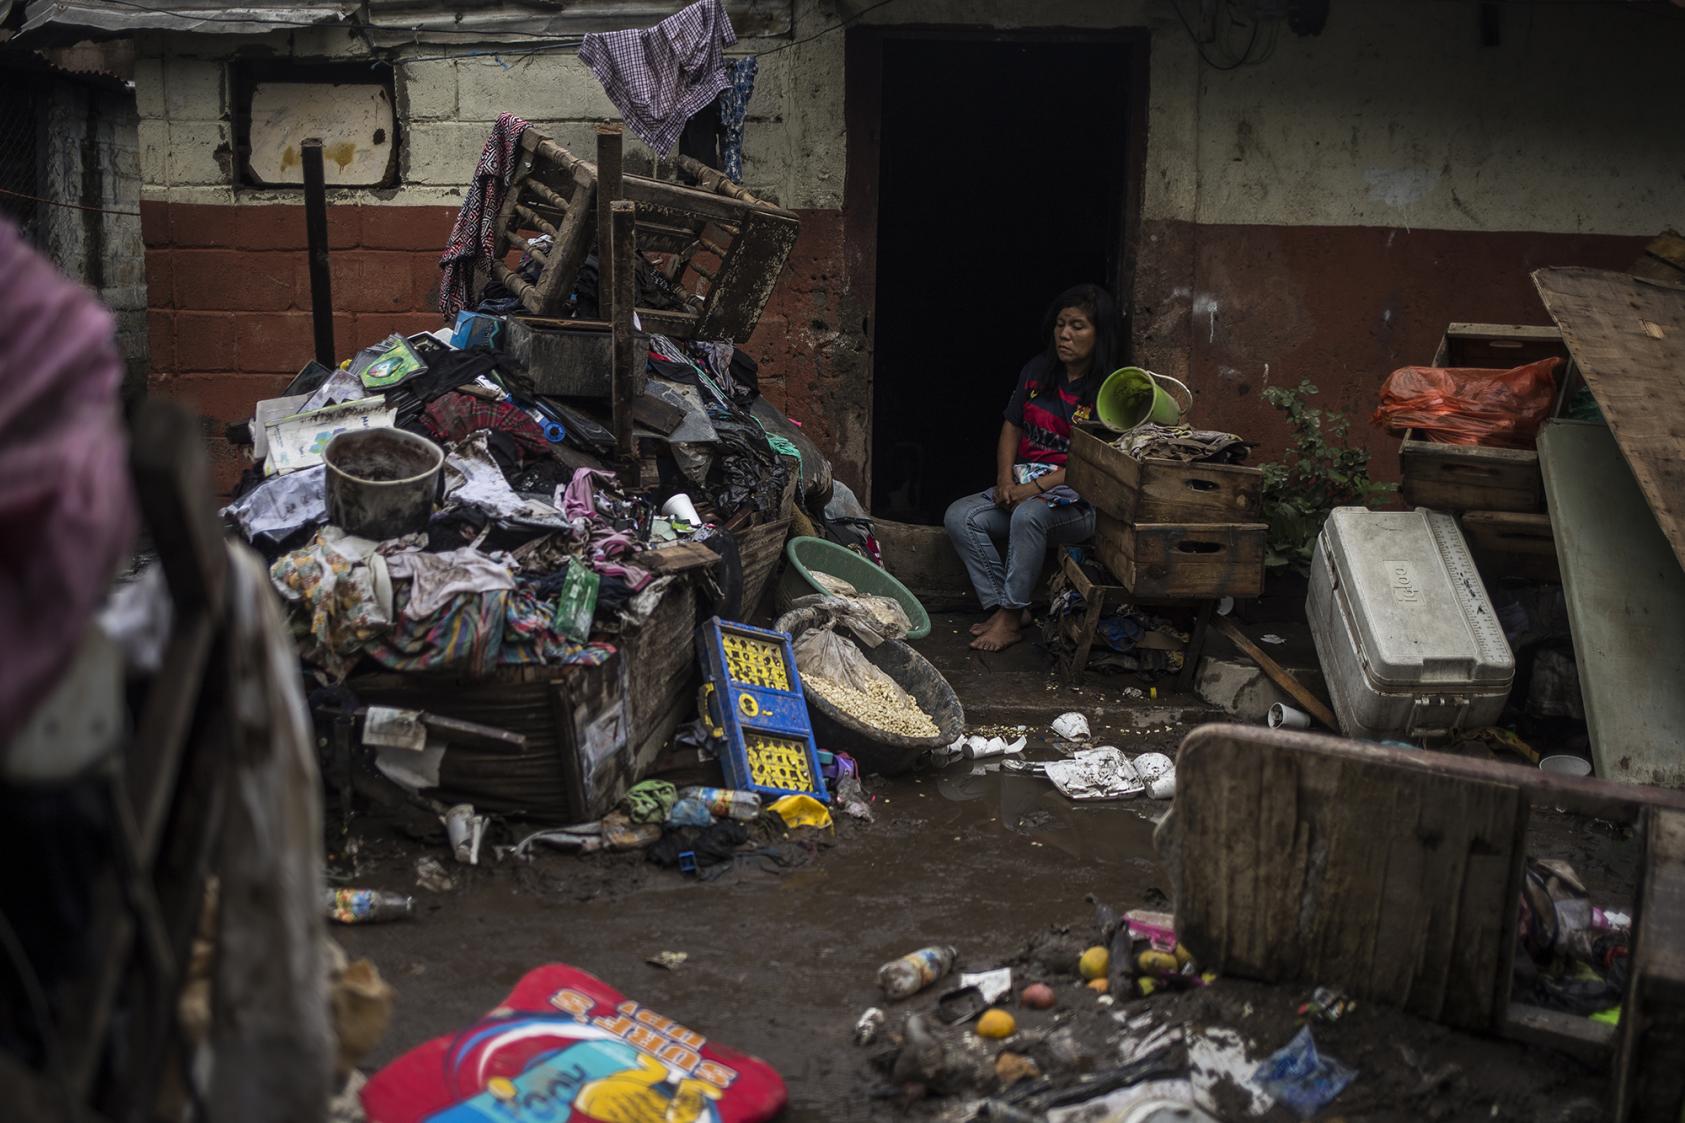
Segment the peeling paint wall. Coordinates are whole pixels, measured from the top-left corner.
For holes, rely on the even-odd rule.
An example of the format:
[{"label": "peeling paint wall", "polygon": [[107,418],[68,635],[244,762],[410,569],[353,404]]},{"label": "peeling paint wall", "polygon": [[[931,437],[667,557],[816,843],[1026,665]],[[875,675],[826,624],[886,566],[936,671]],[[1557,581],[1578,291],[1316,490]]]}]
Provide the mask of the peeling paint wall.
[{"label": "peeling paint wall", "polygon": [[[1233,427],[1273,448],[1283,435],[1260,390],[1308,377],[1353,417],[1383,476],[1393,472],[1392,441],[1363,425],[1380,379],[1396,365],[1426,360],[1450,320],[1544,321],[1527,279],[1529,269],[1563,263],[1626,267],[1646,235],[1685,222],[1685,146],[1678,143],[1676,60],[1685,56],[1685,17],[1623,5],[1504,5],[1497,46],[1480,46],[1477,2],[1336,3],[1324,34],[1300,39],[1283,30],[1268,61],[1226,72],[1206,67],[1168,0],[905,0],[875,8],[864,0],[795,0],[792,40],[741,44],[763,58],[746,134],[746,185],[802,213],[803,237],[750,350],[762,361],[770,396],[802,419],[837,458],[840,476],[860,488],[870,448],[868,293],[853,291],[845,223],[845,35],[828,29],[858,15],[866,25],[979,29],[1142,28],[1149,34],[1148,132],[1132,328],[1139,359],[1194,385],[1203,423]],[[350,243],[348,269],[364,270],[372,287],[401,267],[413,278],[397,300],[347,315],[426,315],[427,254],[442,243],[490,124],[503,109],[524,115],[582,154],[592,151],[592,127],[616,112],[571,50],[524,55],[516,47],[464,47],[447,60],[435,46],[403,49],[396,84],[401,143],[399,188],[336,193],[345,228],[403,229],[401,252],[388,239]],[[172,216],[182,207],[243,211],[255,206],[297,207],[298,193],[233,188],[226,60],[237,52],[337,60],[367,57],[361,42],[343,28],[256,39],[143,35],[137,67],[142,166],[156,258],[182,253]],[[203,318],[178,276],[154,310],[179,358]],[[285,346],[264,352],[277,365],[309,349],[295,288],[274,313],[293,317]],[[629,142],[628,167],[648,166],[649,153]],[[1033,138],[1011,138],[1005,155],[1033,146]],[[410,211],[407,221],[370,217]]]}]

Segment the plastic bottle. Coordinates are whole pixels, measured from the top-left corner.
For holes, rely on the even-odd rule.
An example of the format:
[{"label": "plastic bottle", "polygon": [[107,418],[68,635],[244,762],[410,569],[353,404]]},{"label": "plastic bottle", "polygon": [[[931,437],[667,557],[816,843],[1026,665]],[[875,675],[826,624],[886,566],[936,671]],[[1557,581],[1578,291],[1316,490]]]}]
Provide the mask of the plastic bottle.
[{"label": "plastic bottle", "polygon": [[401,894],[365,889],[346,888],[338,889],[329,888],[324,890],[324,911],[329,918],[343,924],[374,923],[408,918],[414,916],[414,899]]},{"label": "plastic bottle", "polygon": [[742,821],[754,820],[761,811],[760,793],[707,786],[693,786],[681,790],[678,794],[680,799],[697,799],[707,806],[714,818],[730,818]]},{"label": "plastic bottle", "polygon": [[951,946],[934,946],[921,949],[881,966],[878,976],[880,987],[889,998],[898,999],[907,997],[924,989],[948,973],[957,958],[957,950]]}]

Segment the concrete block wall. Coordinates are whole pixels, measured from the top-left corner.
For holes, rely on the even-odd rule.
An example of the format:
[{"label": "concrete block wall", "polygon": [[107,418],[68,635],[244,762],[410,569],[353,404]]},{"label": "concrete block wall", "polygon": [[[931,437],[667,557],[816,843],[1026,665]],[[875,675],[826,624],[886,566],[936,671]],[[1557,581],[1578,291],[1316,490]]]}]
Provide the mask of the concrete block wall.
[{"label": "concrete block wall", "polygon": [[[1685,49],[1685,23],[1619,7],[1506,7],[1498,46],[1479,46],[1477,2],[1336,6],[1323,35],[1300,39],[1284,31],[1267,62],[1222,73],[1206,66],[1166,0],[901,0],[863,13],[865,24],[973,28],[1145,28],[1149,38],[1146,168],[1131,322],[1138,359],[1195,387],[1203,424],[1236,429],[1276,453],[1286,434],[1261,391],[1308,377],[1354,420],[1383,477],[1395,470],[1394,439],[1364,425],[1380,381],[1395,366],[1427,360],[1448,321],[1545,322],[1527,273],[1542,265],[1629,266],[1649,234],[1684,221],[1685,146],[1668,145],[1672,63]],[[361,42],[345,29],[262,38],[141,36],[136,80],[147,221],[156,382],[243,417],[261,384],[210,389],[211,379],[273,379],[310,352],[301,252],[273,243],[303,244],[297,191],[257,191],[233,186],[226,62],[241,51],[315,59],[366,58]],[[827,31],[860,7],[823,0],[793,0],[792,40],[742,44],[763,59],[746,135],[747,186],[801,214],[802,238],[749,349],[762,364],[766,391],[836,457],[839,476],[863,494],[870,436],[869,342],[861,332],[871,294],[851,290],[851,262],[873,247],[850,244],[844,223],[844,35]],[[592,126],[615,111],[571,49],[523,55],[517,46],[404,47],[394,80],[402,134],[401,187],[335,193],[335,296],[346,348],[406,315],[421,324],[432,305],[427,281],[490,124],[503,109],[524,115],[582,154],[593,151]],[[629,140],[629,167],[650,157]],[[258,316],[263,328],[227,324],[246,315]]]}]

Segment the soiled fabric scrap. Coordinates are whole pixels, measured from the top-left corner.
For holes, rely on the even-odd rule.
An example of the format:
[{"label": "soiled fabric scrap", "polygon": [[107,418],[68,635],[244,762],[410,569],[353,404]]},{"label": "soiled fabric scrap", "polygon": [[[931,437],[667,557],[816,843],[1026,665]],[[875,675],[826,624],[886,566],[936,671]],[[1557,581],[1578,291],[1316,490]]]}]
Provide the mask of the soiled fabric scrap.
[{"label": "soiled fabric scrap", "polygon": [[1185,426],[1169,426],[1147,423],[1132,429],[1115,440],[1114,446],[1138,460],[1150,458],[1169,459],[1184,462],[1240,463],[1247,459],[1251,445],[1236,434],[1218,431],[1195,430]]},{"label": "soiled fabric scrap", "polygon": [[469,547],[434,553],[418,552],[395,554],[386,561],[392,579],[411,581],[410,592],[402,610],[404,616],[415,618],[433,615],[442,609],[450,599],[464,593],[478,593],[511,590],[516,586],[513,574],[505,562]]},{"label": "soiled fabric scrap", "polygon": [[519,142],[528,125],[524,118],[501,112],[479,158],[469,191],[463,202],[441,258],[440,311],[453,318],[467,303],[469,279],[477,263],[489,263],[493,255],[497,224],[496,219],[513,176]]},{"label": "soiled fabric scrap", "polygon": [[568,523],[577,529],[582,528],[588,543],[589,560],[593,569],[601,575],[619,578],[633,591],[641,590],[654,576],[646,570],[619,560],[640,550],[642,545],[628,532],[616,530],[597,510],[594,482],[597,478],[614,479],[614,473],[582,466],[565,489],[558,489],[556,501]]},{"label": "soiled fabric scrap", "polygon": [[536,526],[565,527],[569,521],[553,507],[538,500],[523,498],[515,493],[491,456],[487,446],[487,434],[483,429],[455,446],[447,456],[444,471],[447,502],[474,507],[500,519]]},{"label": "soiled fabric scrap", "polygon": [[678,798],[676,787],[669,782],[658,780],[646,780],[631,787],[622,798],[618,806],[625,810],[633,823],[657,823],[664,822]]},{"label": "soiled fabric scrap", "polygon": [[554,629],[554,604],[520,589],[455,595],[432,614],[417,616],[401,611],[392,630],[366,650],[371,659],[386,667],[400,671],[453,670],[476,676],[487,674],[497,666],[530,665],[602,664],[616,651],[612,646],[574,643]]},{"label": "soiled fabric scrap", "polygon": [[1071,759],[1047,762],[1044,772],[1063,795],[1074,800],[1087,801],[1124,799],[1140,795],[1146,787],[1133,766],[1116,747],[1104,746],[1078,751]]},{"label": "soiled fabric scrap", "polygon": [[319,531],[310,544],[278,559],[270,568],[271,582],[289,605],[289,615],[304,658],[337,678],[343,678],[368,644],[391,629],[392,613],[390,580],[383,557],[374,551],[375,543],[344,534],[332,526]]},{"label": "soiled fabric scrap", "polygon": [[278,543],[301,529],[327,521],[324,486],[326,466],[319,464],[297,472],[269,478],[223,509],[220,514],[235,521],[248,541]]},{"label": "soiled fabric scrap", "polygon": [[578,55],[592,70],[631,131],[660,155],[666,155],[676,142],[687,121],[730,85],[722,55],[722,47],[736,44],[736,37],[721,0],[699,0],[650,28],[587,34]]},{"label": "soiled fabric scrap", "polygon": [[550,445],[533,417],[508,402],[495,402],[453,390],[442,393],[426,407],[422,414],[422,425],[437,439],[446,443],[457,443],[482,429],[507,433],[523,460],[549,456]]},{"label": "soiled fabric scrap", "polygon": [[752,56],[746,56],[735,61],[728,69],[729,86],[719,95],[720,145],[721,170],[734,182],[741,183],[743,179],[743,145],[746,117],[758,70],[758,60]]}]

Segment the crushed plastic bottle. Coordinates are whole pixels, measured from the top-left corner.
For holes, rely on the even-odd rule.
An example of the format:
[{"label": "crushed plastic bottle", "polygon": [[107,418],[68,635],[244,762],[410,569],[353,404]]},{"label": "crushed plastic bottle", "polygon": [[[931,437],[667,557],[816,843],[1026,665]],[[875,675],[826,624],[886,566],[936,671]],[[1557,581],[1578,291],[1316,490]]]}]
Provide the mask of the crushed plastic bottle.
[{"label": "crushed plastic bottle", "polygon": [[329,888],[324,890],[323,905],[327,917],[341,924],[376,923],[414,917],[414,898],[402,894],[365,889],[346,888],[338,889]]},{"label": "crushed plastic bottle", "polygon": [[957,950],[951,946],[934,946],[921,949],[883,965],[878,974],[879,986],[890,999],[905,998],[924,989],[948,973],[957,959]]},{"label": "crushed plastic bottle", "polygon": [[742,821],[754,820],[761,812],[761,799],[759,793],[754,792],[707,786],[694,786],[681,789],[678,794],[680,800],[695,799],[704,804],[715,818],[730,818]]},{"label": "crushed plastic bottle", "polygon": [[886,1015],[880,1007],[871,1007],[866,1010],[856,1022],[854,1034],[854,1042],[860,1046],[870,1045],[878,1036],[884,1024]]}]

